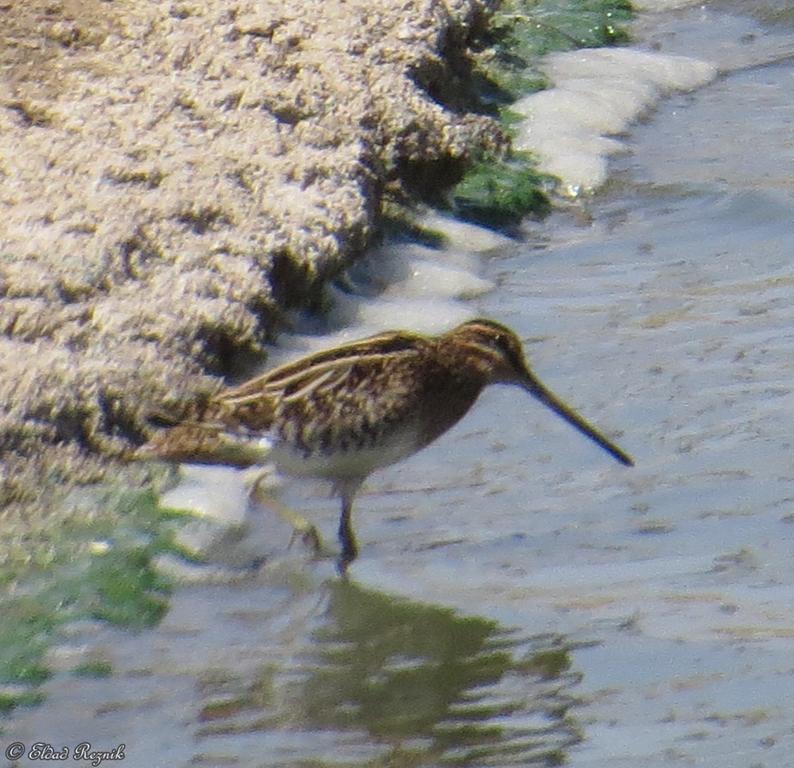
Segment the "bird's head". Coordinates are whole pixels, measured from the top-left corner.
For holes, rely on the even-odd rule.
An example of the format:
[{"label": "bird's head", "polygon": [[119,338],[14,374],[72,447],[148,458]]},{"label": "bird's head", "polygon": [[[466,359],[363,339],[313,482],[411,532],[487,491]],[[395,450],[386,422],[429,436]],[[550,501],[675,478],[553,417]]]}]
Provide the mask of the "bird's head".
[{"label": "bird's head", "polygon": [[462,324],[447,334],[463,349],[469,362],[479,370],[487,384],[509,384],[519,386],[556,413],[620,462],[630,466],[634,463],[632,458],[604,436],[566,404],[544,386],[530,368],[525,357],[521,341],[513,331],[505,326],[487,319],[476,319]]},{"label": "bird's head", "polygon": [[476,319],[462,324],[449,333],[459,347],[463,348],[470,363],[480,371],[487,384],[515,384],[522,385],[531,375],[524,354],[521,342],[515,333],[505,326],[487,319]]}]

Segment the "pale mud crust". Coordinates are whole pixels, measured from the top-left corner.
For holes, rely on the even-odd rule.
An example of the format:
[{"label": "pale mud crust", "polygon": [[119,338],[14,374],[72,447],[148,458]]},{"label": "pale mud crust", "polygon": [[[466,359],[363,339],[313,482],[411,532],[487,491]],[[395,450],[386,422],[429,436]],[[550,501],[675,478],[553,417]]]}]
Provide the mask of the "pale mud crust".
[{"label": "pale mud crust", "polygon": [[285,306],[304,306],[316,299],[320,286],[364,250],[374,234],[385,189],[404,189],[424,171],[465,161],[473,152],[503,147],[505,137],[491,119],[468,113],[457,94],[466,90],[467,44],[484,25],[494,0],[196,0],[188,3],[157,0],[0,0],[0,458],[0,521],[41,503],[52,487],[41,478],[71,481],[96,479],[146,433],[146,412],[217,388],[234,359],[260,355]]}]

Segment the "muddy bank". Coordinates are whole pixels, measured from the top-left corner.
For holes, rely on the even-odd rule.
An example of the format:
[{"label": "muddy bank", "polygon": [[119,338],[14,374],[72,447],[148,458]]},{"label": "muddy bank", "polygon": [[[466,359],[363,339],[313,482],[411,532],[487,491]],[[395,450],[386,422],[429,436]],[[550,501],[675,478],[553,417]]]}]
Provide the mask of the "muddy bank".
[{"label": "muddy bank", "polygon": [[399,190],[422,169],[457,163],[474,151],[499,145],[505,139],[492,120],[466,113],[453,95],[466,72],[467,43],[485,21],[492,0],[408,0],[401,3],[336,0],[282,4],[257,1],[129,2],[63,1],[1,4],[0,161],[0,457],[0,499],[9,532],[18,512],[38,505],[42,472],[56,479],[100,478],[108,456],[117,456],[142,435],[149,407],[217,387],[222,377],[241,357],[261,355],[284,307],[311,303],[321,285],[364,250],[376,230],[384,194]]}]

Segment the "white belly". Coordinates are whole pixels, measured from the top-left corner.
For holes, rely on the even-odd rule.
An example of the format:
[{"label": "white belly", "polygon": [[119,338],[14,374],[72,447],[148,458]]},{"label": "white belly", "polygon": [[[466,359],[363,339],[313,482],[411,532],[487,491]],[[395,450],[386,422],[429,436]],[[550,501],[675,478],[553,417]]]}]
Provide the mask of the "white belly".
[{"label": "white belly", "polygon": [[346,451],[336,451],[327,455],[318,451],[307,457],[283,444],[275,443],[269,458],[275,463],[278,470],[292,476],[322,478],[332,480],[363,479],[376,469],[394,464],[416,452],[417,448],[416,436],[413,430],[404,430],[395,434],[384,444],[377,448],[358,448],[352,447]]}]

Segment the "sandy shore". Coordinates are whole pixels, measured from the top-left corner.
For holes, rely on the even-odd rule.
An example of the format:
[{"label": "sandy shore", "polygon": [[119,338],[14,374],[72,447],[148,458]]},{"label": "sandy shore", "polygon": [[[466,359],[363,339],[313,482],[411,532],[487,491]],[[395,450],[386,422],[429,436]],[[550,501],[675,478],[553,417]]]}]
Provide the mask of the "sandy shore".
[{"label": "sandy shore", "polygon": [[239,359],[261,355],[284,307],[309,305],[326,281],[366,248],[377,228],[384,194],[404,188],[430,168],[447,167],[505,139],[492,120],[467,113],[456,96],[467,73],[468,40],[484,23],[493,0],[299,0],[293,3],[246,0],[170,1],[34,0],[0,4],[2,82],[0,86],[0,245],[0,404],[0,502],[6,522],[47,498],[42,476],[81,480],[101,477],[109,457],[120,455],[145,434],[145,411],[216,387]]}]

